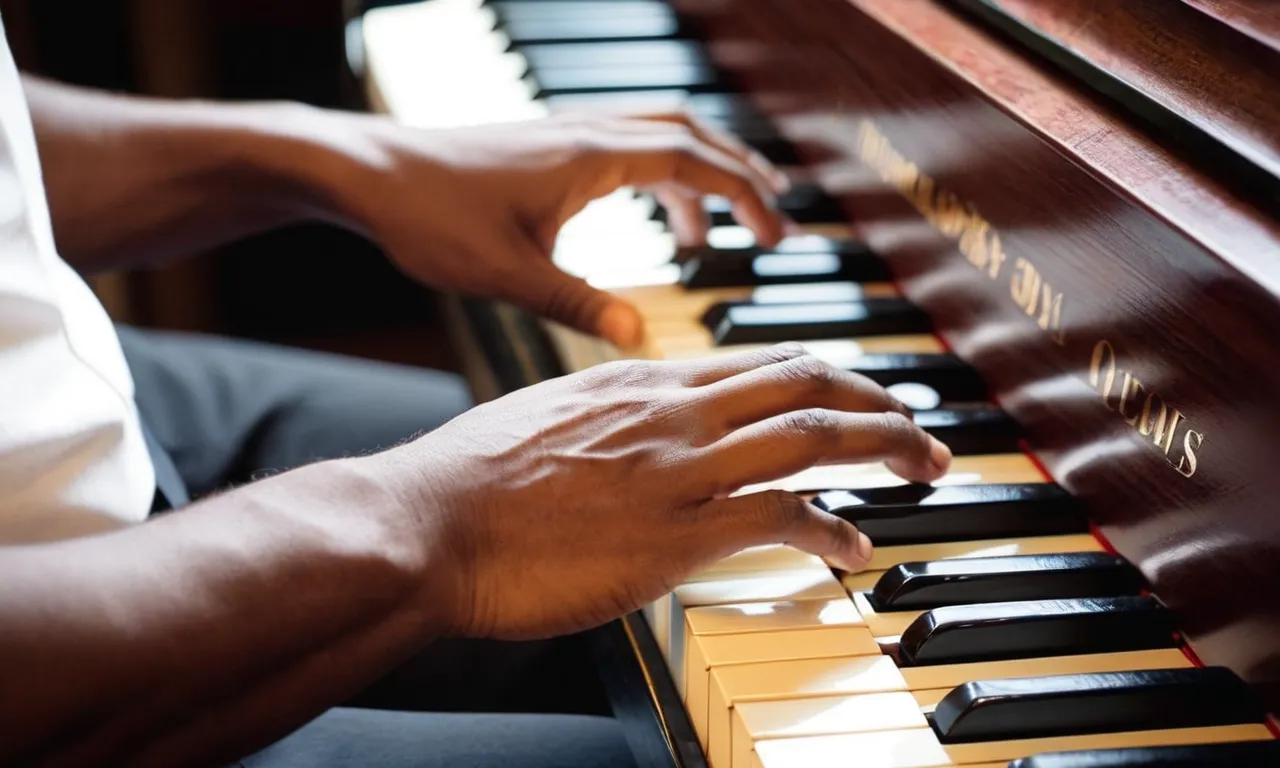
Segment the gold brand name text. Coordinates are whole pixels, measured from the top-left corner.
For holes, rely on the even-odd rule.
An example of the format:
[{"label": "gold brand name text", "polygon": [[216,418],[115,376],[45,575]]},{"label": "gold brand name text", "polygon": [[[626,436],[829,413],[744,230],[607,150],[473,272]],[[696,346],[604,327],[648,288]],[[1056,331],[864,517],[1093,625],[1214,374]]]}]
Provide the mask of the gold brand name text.
[{"label": "gold brand name text", "polygon": [[[975,206],[947,190],[899,152],[870,120],[861,122],[855,149],[864,163],[886,183],[894,186],[937,231],[956,242],[957,248],[974,268],[991,281],[1007,283],[1010,301],[1045,333],[1053,345],[1064,346],[1066,342],[1065,307],[1070,303],[1031,258],[1007,254],[998,232]],[[1205,434],[1190,427],[1190,422],[1181,411],[1168,405],[1160,395],[1146,389],[1138,378],[1120,366],[1114,346],[1105,339],[1093,345],[1089,368],[1089,382],[1104,404],[1160,451],[1170,466],[1187,479],[1197,471],[1197,452],[1204,443]]]}]

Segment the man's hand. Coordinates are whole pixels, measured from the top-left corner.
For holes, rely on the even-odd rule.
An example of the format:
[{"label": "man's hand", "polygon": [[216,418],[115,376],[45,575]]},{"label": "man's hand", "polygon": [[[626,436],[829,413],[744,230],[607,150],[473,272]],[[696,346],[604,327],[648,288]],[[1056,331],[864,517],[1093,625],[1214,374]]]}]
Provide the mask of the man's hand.
[{"label": "man's hand", "polygon": [[687,363],[620,362],[544,383],[479,407],[403,449],[423,473],[423,513],[446,550],[432,579],[451,579],[453,616],[444,623],[453,634],[521,639],[565,633],[601,624],[663,595],[692,571],[749,546],[785,542],[853,572],[865,568],[873,545],[850,524],[813,507],[794,494],[770,491],[734,496],[744,486],[780,478],[817,464],[881,461],[906,480],[929,483],[944,474],[951,460],[949,450],[914,425],[904,406],[866,378],[829,367],[792,344],[726,359]]},{"label": "man's hand", "polygon": [[[628,347],[641,342],[641,319],[631,306],[559,271],[548,258],[562,225],[589,202],[625,186],[654,191],[668,209],[673,228],[684,245],[700,243],[709,225],[700,198],[711,193],[731,199],[736,218],[767,245],[783,235],[783,222],[773,207],[775,194],[785,189],[786,178],[738,140],[713,132],[680,114],[645,118],[568,116],[480,128],[421,131],[382,117],[324,110],[288,103],[227,105],[118,97],[26,77],[24,84],[34,120],[57,241],[62,255],[84,272],[166,261],[289,224],[319,219],[358,231],[379,243],[402,270],[423,283],[446,290],[506,301]],[[606,245],[598,256],[606,264],[611,255]]]},{"label": "man's hand", "polygon": [[202,500],[178,514],[108,534],[0,551],[0,723],[0,763],[226,765],[279,738],[407,659],[440,635],[506,638],[543,637],[599,625],[660,597],[694,570],[750,546],[785,542],[850,570],[865,568],[872,544],[853,527],[784,492],[740,493],[740,489],[823,463],[881,461],[906,480],[932,482],[948,469],[951,454],[914,425],[902,406],[868,379],[829,367],[789,345],[741,356],[686,363],[617,363],[541,384],[477,408],[430,434],[382,453],[312,464]]},{"label": "man's hand", "polygon": [[[772,205],[776,194],[786,189],[786,177],[737,140],[713,132],[685,117],[674,115],[648,119],[572,116],[490,127],[420,132],[380,119],[357,119],[348,124],[363,140],[349,144],[377,162],[354,155],[365,171],[344,180],[340,199],[357,226],[382,245],[405,272],[427,284],[452,291],[509,301],[527,310],[628,347],[640,343],[641,319],[630,305],[560,271],[549,259],[556,236],[564,223],[591,201],[626,186],[654,191],[668,209],[681,243],[698,243],[705,235],[707,221],[700,198],[711,193],[731,200],[736,218],[754,231],[760,242],[771,244],[782,236],[782,221]],[[598,256],[603,264],[611,257],[606,247]]]}]

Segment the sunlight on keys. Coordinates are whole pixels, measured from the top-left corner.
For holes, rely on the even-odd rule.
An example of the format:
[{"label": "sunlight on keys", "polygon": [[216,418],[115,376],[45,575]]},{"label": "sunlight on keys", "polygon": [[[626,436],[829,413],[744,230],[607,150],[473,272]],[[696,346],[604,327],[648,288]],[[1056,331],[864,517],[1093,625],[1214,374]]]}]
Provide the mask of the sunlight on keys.
[{"label": "sunlight on keys", "polygon": [[587,279],[592,286],[604,290],[610,290],[654,286],[673,285],[679,280],[681,269],[679,265],[673,264],[664,264],[655,268],[616,272],[606,272],[590,275]]},{"label": "sunlight on keys", "polygon": [[753,232],[746,227],[737,225],[712,227],[707,235],[707,242],[709,246],[720,249],[733,248],[743,248],[752,247],[757,243]]}]

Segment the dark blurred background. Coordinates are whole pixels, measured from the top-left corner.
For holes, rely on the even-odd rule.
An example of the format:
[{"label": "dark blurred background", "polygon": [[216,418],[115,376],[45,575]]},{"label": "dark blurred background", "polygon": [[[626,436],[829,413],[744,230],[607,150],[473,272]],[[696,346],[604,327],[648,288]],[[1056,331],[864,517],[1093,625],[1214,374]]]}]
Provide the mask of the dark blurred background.
[{"label": "dark blurred background", "polygon": [[[179,98],[196,97],[237,100],[288,99],[337,109],[366,110],[363,87],[348,61],[359,61],[358,35],[348,35],[349,24],[371,3],[364,0],[0,0],[10,44],[21,68],[67,82],[113,90]],[[136,325],[226,334],[449,369],[456,367],[441,326],[435,295],[407,281],[390,268],[374,246],[351,234],[324,226],[302,226],[256,238],[188,262],[158,269],[94,277],[92,283],[116,319]]]}]

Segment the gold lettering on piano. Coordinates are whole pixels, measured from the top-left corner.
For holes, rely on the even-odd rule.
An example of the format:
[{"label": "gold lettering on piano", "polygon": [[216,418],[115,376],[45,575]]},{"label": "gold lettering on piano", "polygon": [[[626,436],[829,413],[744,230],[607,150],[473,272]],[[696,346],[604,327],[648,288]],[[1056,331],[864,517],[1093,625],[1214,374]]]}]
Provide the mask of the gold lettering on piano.
[{"label": "gold lettering on piano", "polygon": [[[935,181],[897,151],[883,134],[867,120],[860,127],[857,150],[862,159],[887,183],[899,190],[920,214],[944,236],[956,240],[958,249],[972,265],[993,281],[999,279],[1007,259],[999,234],[971,203],[965,202],[952,192],[939,187]],[[1010,289],[1014,303],[1059,345],[1065,344],[1063,317],[1064,295],[1056,291],[1029,259],[1019,256],[1015,261]]]},{"label": "gold lettering on piano", "polygon": [[[1140,380],[1130,372],[1119,367],[1115,348],[1106,340],[1101,340],[1095,344],[1091,357],[1089,383],[1101,397],[1106,408],[1113,410],[1141,435],[1150,438],[1153,445],[1162,451],[1167,463],[1185,477],[1189,478],[1196,473],[1198,459],[1196,452],[1204,442],[1204,433],[1190,428],[1185,416],[1178,409],[1171,409],[1159,394],[1146,390]],[[1187,427],[1183,433],[1179,451],[1173,452],[1175,437],[1181,427]]]},{"label": "gold lettering on piano", "polygon": [[[886,183],[897,189],[938,232],[952,240],[969,263],[992,281],[1002,281],[1006,263],[1010,263],[1008,285],[1010,300],[1058,346],[1066,346],[1065,315],[1069,301],[1029,256],[1017,256],[1010,262],[997,231],[979,212],[975,205],[940,187],[935,180],[899,152],[871,121],[862,121],[855,148],[862,161]],[[1115,348],[1105,339],[1094,345],[1090,360],[1089,383],[1101,397],[1105,407],[1113,411],[1162,453],[1168,465],[1188,479],[1197,472],[1197,452],[1206,440],[1203,432],[1193,429],[1185,414],[1169,406],[1162,396],[1146,387],[1132,372],[1121,368]]]},{"label": "gold lettering on piano", "polygon": [[1011,294],[1015,303],[1030,317],[1036,320],[1037,324],[1041,329],[1049,332],[1055,343],[1061,345],[1066,341],[1062,332],[1061,319],[1063,296],[1062,292],[1054,290],[1049,282],[1045,281],[1033,264],[1020,256],[1015,262],[1014,275],[1011,282]]}]

